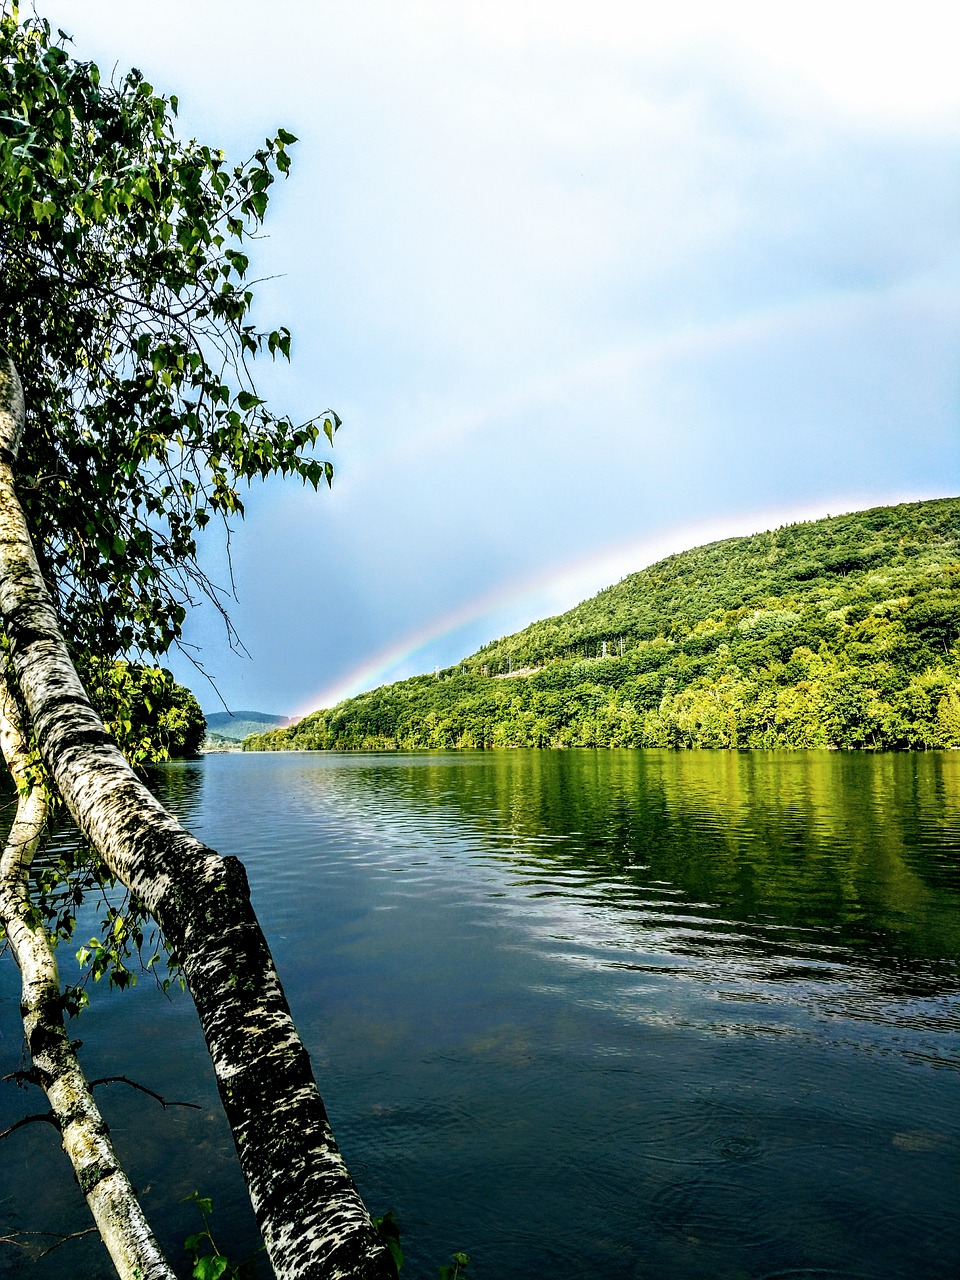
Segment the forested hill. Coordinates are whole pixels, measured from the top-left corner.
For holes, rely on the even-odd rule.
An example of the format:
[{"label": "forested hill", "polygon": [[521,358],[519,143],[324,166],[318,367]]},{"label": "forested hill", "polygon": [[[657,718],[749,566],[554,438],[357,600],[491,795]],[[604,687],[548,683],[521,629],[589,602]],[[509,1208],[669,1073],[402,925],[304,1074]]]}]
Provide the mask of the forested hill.
[{"label": "forested hill", "polygon": [[291,727],[246,739],[245,749],[385,749],[534,746],[637,746],[906,748],[960,746],[960,498],[879,508],[714,543],[672,556],[627,578],[573,609],[484,647],[455,667],[377,689],[311,715]]}]

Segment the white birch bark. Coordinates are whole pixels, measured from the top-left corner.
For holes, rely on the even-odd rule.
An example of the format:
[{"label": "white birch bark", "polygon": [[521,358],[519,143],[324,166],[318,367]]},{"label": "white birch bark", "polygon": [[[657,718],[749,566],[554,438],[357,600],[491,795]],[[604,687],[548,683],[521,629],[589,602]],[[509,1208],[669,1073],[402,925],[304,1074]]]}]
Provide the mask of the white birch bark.
[{"label": "white birch bark", "polygon": [[0,862],[0,920],[22,975],[21,1013],[35,1081],[44,1089],[77,1181],[121,1280],[176,1280],[159,1247],[120,1162],[64,1026],[61,986],[53,946],[42,922],[38,922],[29,895],[30,866],[44,836],[49,808],[45,790],[29,780],[27,747],[15,701],[0,666],[0,748],[19,791],[17,809]]},{"label": "white birch bark", "polygon": [[184,830],[137,779],[90,704],[67,652],[50,596],[42,580],[14,487],[12,466],[22,425],[23,399],[13,362],[0,357],[0,613],[10,645],[10,659],[26,704],[41,753],[70,812],[117,878],[142,901],[181,960],[212,1060],[221,1097],[268,1255],[279,1280],[390,1280],[396,1274],[388,1251],[381,1245],[336,1144],[304,1048],[297,1033],[268,948],[251,905],[245,870],[236,857],[221,857]]}]

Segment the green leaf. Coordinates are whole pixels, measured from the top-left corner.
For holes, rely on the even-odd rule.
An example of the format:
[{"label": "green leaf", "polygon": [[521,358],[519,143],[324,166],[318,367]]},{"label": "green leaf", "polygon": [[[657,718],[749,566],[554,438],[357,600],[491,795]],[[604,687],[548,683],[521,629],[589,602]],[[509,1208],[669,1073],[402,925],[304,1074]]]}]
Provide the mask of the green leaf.
[{"label": "green leaf", "polygon": [[194,1262],[193,1275],[196,1280],[220,1280],[230,1267],[228,1259],[224,1256],[217,1254],[211,1254],[199,1258]]},{"label": "green leaf", "polygon": [[398,1274],[403,1266],[404,1254],[400,1239],[400,1225],[393,1212],[388,1210],[384,1215],[370,1219],[381,1244],[388,1249]]}]

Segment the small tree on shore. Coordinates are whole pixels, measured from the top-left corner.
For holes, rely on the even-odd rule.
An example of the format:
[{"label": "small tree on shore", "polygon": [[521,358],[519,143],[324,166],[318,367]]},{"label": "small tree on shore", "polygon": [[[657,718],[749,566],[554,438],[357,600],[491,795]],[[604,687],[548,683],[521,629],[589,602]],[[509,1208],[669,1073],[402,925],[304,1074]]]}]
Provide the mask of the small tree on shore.
[{"label": "small tree on shore", "polygon": [[[273,411],[259,394],[252,372],[257,357],[290,358],[289,330],[260,330],[251,320],[254,293],[247,283],[249,236],[261,226],[274,178],[287,172],[293,136],[281,129],[241,165],[175,132],[176,100],[158,95],[137,70],[106,83],[93,63],[76,61],[42,18],[21,19],[17,4],[4,0],[0,8],[0,315],[0,415],[0,610],[3,653],[0,737],[21,801],[0,874],[0,918],[23,971],[25,1026],[35,1080],[45,1087],[80,1182],[121,1275],[167,1275],[129,1201],[113,1155],[99,1148],[91,1165],[72,1127],[82,1112],[91,1135],[102,1131],[63,1028],[63,1003],[51,948],[30,901],[29,865],[48,820],[48,798],[60,796],[109,869],[157,920],[183,964],[213,1059],[220,1090],[273,1266],[280,1276],[384,1276],[393,1270],[341,1160],[235,859],[221,859],[182,830],[140,784],[105,730],[76,674],[76,659],[108,665],[130,654],[154,661],[179,640],[187,608],[200,596],[223,608],[223,597],[198,566],[196,538],[205,527],[243,514],[242,486],[259,476],[294,475],[315,487],[332,479],[332,465],[313,448],[340,425],[333,412],[299,423]],[[58,1107],[68,1081],[74,1102]]]}]

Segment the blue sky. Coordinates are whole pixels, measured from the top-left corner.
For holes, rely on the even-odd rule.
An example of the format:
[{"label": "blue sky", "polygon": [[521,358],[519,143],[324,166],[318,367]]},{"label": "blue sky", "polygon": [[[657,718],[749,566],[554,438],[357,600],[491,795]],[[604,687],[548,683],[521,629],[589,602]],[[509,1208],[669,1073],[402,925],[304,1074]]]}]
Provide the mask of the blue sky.
[{"label": "blue sky", "polygon": [[[230,610],[251,657],[231,655],[217,619],[198,610],[187,632],[230,707],[300,714],[362,688],[449,663],[487,641],[572,604],[664,554],[717,537],[876,504],[960,493],[960,76],[960,9],[941,0],[906,5],[713,3],[640,4],[527,0],[368,0],[299,2],[52,0],[37,7],[105,69],[139,66],[157,89],[180,96],[182,129],[241,159],[279,125],[299,135],[291,180],[277,187],[255,260],[262,286],[259,319],[294,330],[294,365],[263,380],[276,405],[304,418],[331,405],[342,415],[333,492],[318,495],[276,482],[254,489],[231,549],[238,599]],[[211,711],[219,700],[186,663],[173,666]],[[227,576],[221,548],[203,552],[213,576]]]}]

